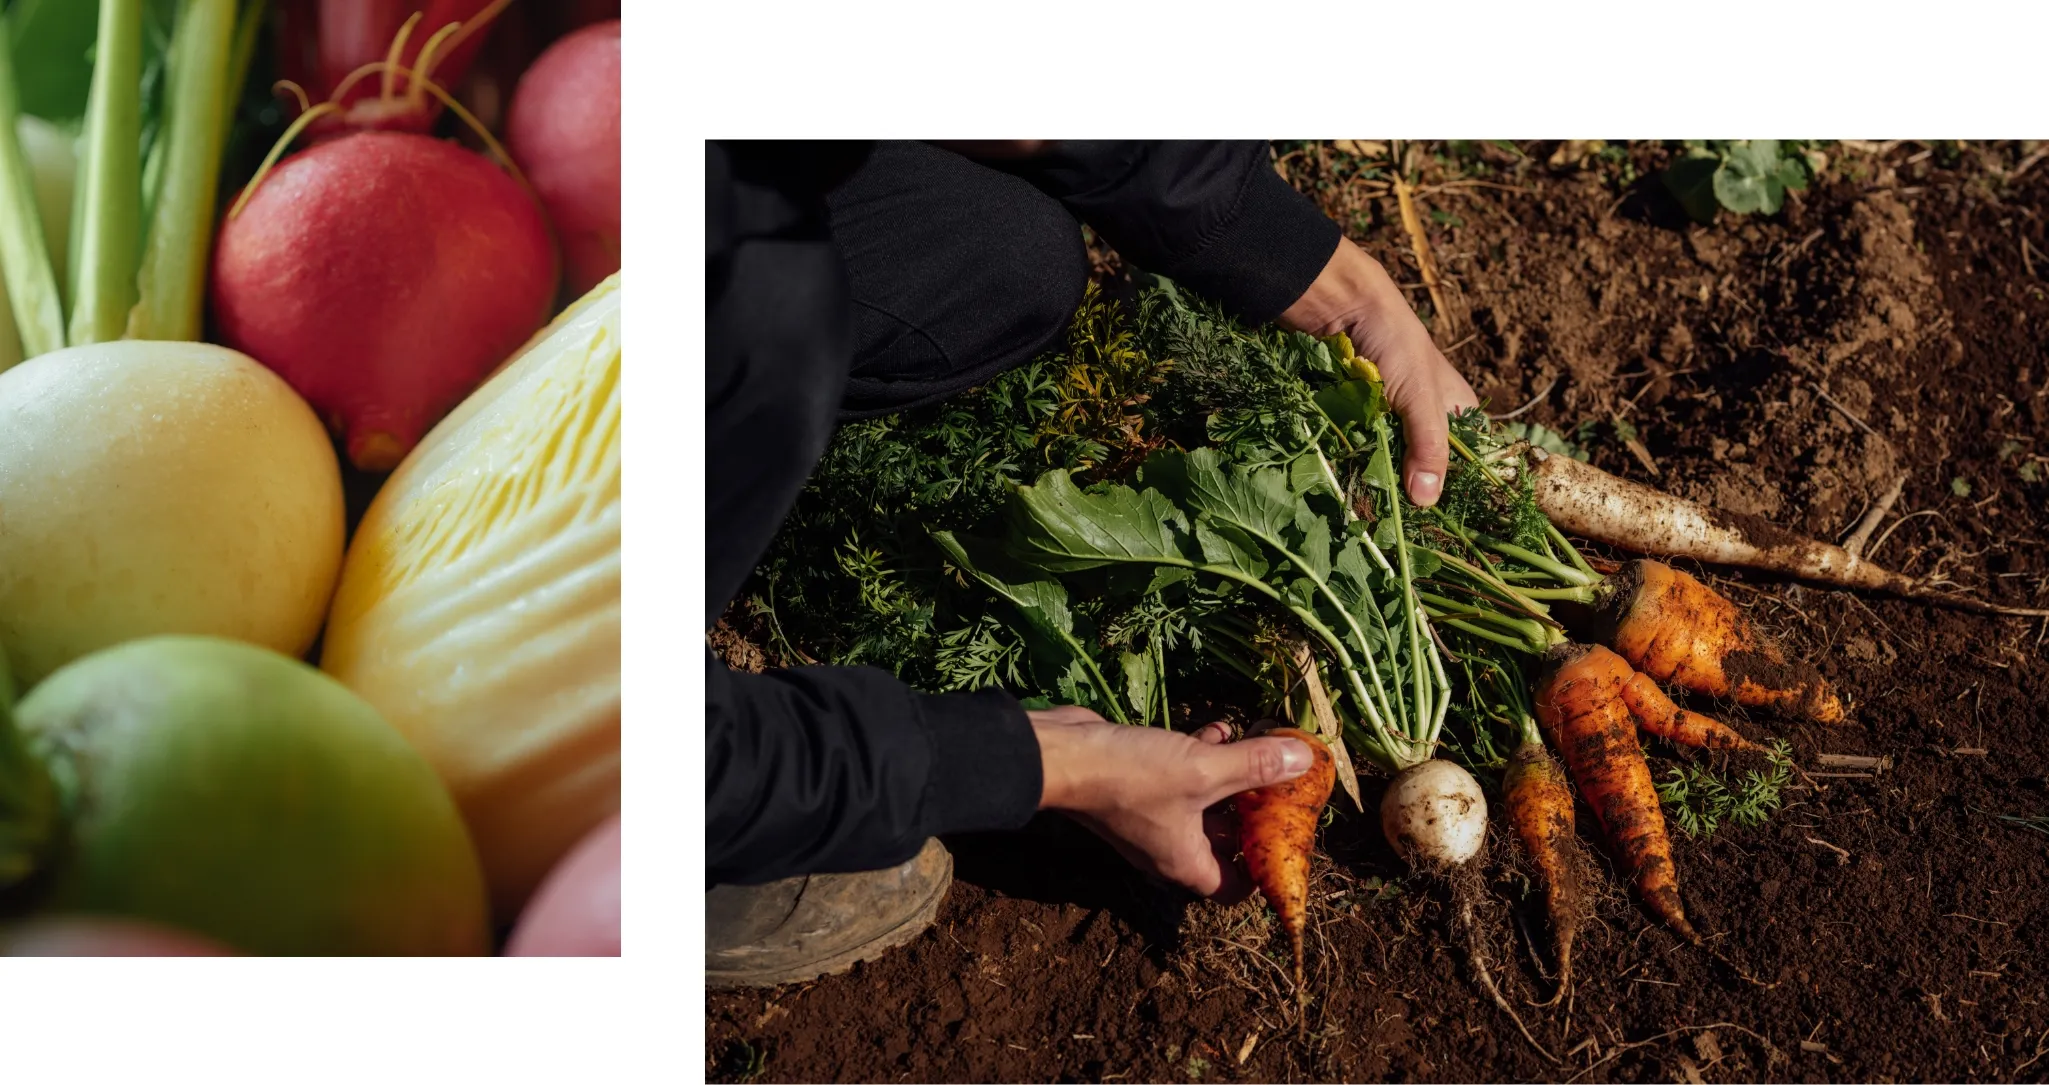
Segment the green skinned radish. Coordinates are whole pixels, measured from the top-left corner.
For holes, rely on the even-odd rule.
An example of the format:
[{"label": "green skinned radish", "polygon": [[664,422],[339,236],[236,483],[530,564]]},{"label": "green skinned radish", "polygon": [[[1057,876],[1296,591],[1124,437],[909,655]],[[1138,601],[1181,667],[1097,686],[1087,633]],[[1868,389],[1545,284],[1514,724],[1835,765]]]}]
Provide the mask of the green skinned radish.
[{"label": "green skinned radish", "polygon": [[[160,637],[131,642],[92,655],[58,671],[23,699],[1,745],[32,756],[0,762],[0,801],[40,770],[54,783],[60,817],[55,833],[23,833],[33,875],[0,892],[1,921],[48,915],[119,917],[180,929],[246,953],[302,955],[462,955],[490,953],[488,909],[481,868],[455,805],[424,759],[364,701],[309,666],[263,648],[211,637]],[[0,830],[11,819],[35,823],[32,800],[18,813],[0,802]]]}]

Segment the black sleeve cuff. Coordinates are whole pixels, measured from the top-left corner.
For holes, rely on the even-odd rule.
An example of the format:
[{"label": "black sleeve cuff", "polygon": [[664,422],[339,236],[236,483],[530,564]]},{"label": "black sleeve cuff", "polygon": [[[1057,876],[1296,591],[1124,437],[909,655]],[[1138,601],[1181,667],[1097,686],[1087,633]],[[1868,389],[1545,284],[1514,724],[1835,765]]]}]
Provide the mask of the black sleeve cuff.
[{"label": "black sleeve cuff", "polygon": [[932,750],[924,807],[926,829],[931,835],[1021,828],[1036,812],[1043,792],[1043,767],[1038,742],[1024,709],[1007,693],[988,689],[974,694],[918,695],[919,719]]},{"label": "black sleeve cuff", "polygon": [[1234,216],[1207,245],[1181,262],[1174,276],[1197,292],[1217,298],[1249,324],[1269,323],[1303,295],[1332,258],[1341,239],[1341,227],[1268,167],[1262,166],[1248,176]]}]

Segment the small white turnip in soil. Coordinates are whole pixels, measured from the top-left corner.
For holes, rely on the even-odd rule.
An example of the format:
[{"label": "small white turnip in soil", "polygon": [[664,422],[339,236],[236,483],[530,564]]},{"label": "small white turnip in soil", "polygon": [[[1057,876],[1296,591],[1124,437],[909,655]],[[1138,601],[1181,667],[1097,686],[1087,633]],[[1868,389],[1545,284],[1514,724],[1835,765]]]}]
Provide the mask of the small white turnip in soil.
[{"label": "small white turnip in soil", "polygon": [[1478,859],[1484,847],[1487,825],[1486,799],[1473,775],[1456,763],[1434,758],[1406,768],[1395,777],[1383,799],[1380,810],[1384,835],[1397,852],[1419,871],[1442,878],[1453,897],[1453,927],[1463,937],[1476,980],[1536,1050],[1554,1065],[1557,1060],[1536,1041],[1492,978],[1486,946],[1475,911],[1482,890]]},{"label": "small white turnip in soil", "polygon": [[1478,855],[1485,840],[1487,813],[1485,798],[1477,782],[1465,769],[1450,761],[1433,759],[1406,769],[1393,780],[1381,804],[1382,827],[1388,841],[1404,858],[1421,867],[1463,864]]}]

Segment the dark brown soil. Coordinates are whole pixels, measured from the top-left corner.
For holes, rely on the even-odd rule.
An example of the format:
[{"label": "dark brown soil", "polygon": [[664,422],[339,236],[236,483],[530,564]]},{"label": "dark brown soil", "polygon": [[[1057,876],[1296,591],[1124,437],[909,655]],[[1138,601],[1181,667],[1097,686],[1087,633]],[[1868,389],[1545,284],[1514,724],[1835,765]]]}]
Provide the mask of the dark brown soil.
[{"label": "dark brown soil", "polygon": [[[1707,942],[1689,947],[1652,923],[1598,861],[1606,891],[1578,940],[1574,997],[1552,1008],[1528,938],[1550,959],[1541,903],[1518,872],[1511,835],[1496,828],[1482,910],[1496,980],[1555,1063],[1538,1054],[1475,984],[1442,885],[1406,875],[1369,819],[1345,811],[1326,832],[1313,898],[1310,1008],[1298,1017],[1279,972],[1282,947],[1257,899],[1228,909],[1144,884],[1087,833],[1052,818],[1021,834],[952,841],[959,877],[935,929],[904,950],[836,978],[770,992],[709,994],[707,1075],[719,1080],[1880,1080],[2049,1080],[2049,819],[2032,828],[2004,817],[2049,818],[2049,690],[2036,666],[2048,626],[1693,568],[1831,680],[1851,703],[1850,722],[1831,728],[1736,716],[1747,734],[1789,738],[1804,776],[1767,824],[1673,841],[1685,905]],[[1687,225],[1653,179],[1660,151],[1633,148],[1629,163],[1526,143],[1527,161],[1488,149],[1484,176],[1471,161],[1432,161],[1422,179],[1437,260],[1449,278],[1450,354],[1499,412],[1543,396],[1524,416],[1568,433],[1587,419],[1597,465],[1802,532],[1840,539],[1904,469],[1906,493],[1874,542],[1880,563],[2015,606],[2049,603],[2049,433],[2049,161],[2004,178],[2032,147],[1907,145],[1835,149],[1825,177],[1774,218]],[[1293,155],[1282,165],[1405,283],[1419,279],[1393,208],[1326,146]],[[1820,767],[1821,753],[1889,755],[1890,767],[1872,774]],[[1635,428],[1644,457],[1614,435],[1618,415]],[[1514,188],[1435,188],[1463,176]],[[1658,747],[1654,773],[1677,763]]]}]

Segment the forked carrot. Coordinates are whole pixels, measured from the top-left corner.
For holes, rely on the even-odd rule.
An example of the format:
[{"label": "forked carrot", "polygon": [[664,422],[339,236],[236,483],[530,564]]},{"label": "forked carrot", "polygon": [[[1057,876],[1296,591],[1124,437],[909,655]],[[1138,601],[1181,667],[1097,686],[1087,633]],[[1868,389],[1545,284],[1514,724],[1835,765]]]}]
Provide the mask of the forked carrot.
[{"label": "forked carrot", "polygon": [[1648,675],[1634,672],[1622,688],[1622,696],[1631,713],[1644,730],[1675,742],[1703,749],[1753,751],[1763,749],[1720,720],[1681,708],[1669,698]]},{"label": "forked carrot", "polygon": [[1648,559],[1629,563],[1609,581],[1615,587],[1603,612],[1599,638],[1633,667],[1656,679],[1711,696],[1731,698],[1745,706],[1766,707],[1823,723],[1838,723],[1845,717],[1842,703],[1814,666],[1789,659],[1774,640],[1755,628],[1739,608],[1687,573]]},{"label": "forked carrot", "polygon": [[1263,735],[1294,737],[1314,750],[1314,763],[1308,771],[1291,780],[1238,794],[1233,801],[1239,817],[1241,847],[1249,874],[1281,921],[1290,945],[1298,994],[1302,991],[1310,861],[1319,820],[1332,791],[1335,776],[1334,759],[1326,742],[1308,732],[1291,727],[1271,730]]},{"label": "forked carrot", "polygon": [[1686,917],[1678,895],[1676,875],[1658,797],[1623,692],[1634,672],[1622,658],[1604,647],[1567,644],[1554,648],[1536,690],[1535,707],[1546,742],[1557,750],[1600,823],[1618,862],[1632,879],[1642,900],[1660,919],[1691,942],[1699,939]]}]

